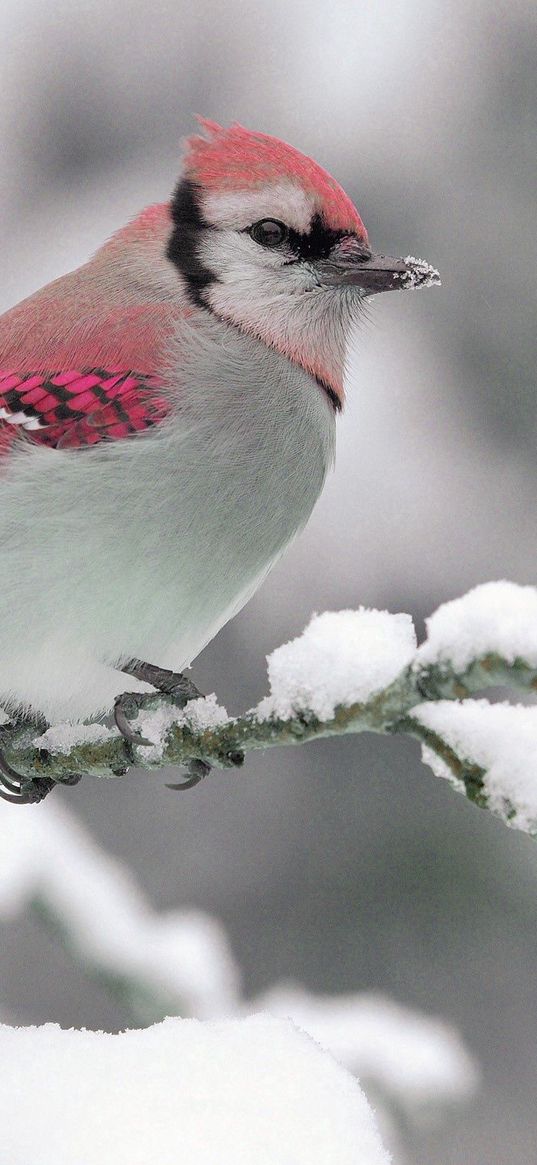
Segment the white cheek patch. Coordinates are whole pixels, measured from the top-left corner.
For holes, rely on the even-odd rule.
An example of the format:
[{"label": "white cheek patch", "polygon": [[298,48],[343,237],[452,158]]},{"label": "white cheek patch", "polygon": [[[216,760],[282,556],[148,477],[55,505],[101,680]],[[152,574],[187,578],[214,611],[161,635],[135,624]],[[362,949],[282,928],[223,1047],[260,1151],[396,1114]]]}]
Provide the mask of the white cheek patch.
[{"label": "white cheek patch", "polygon": [[266,313],[268,303],[290,291],[289,279],[292,269],[281,266],[284,256],[258,246],[247,234],[238,234],[234,231],[221,230],[213,233],[207,231],[200,247],[200,260],[217,275],[217,280],[206,289],[205,295],[213,310],[238,323],[251,322],[254,317]]},{"label": "white cheek patch", "polygon": [[254,284],[266,274],[280,271],[287,257],[279,251],[261,247],[246,234],[239,234],[231,230],[221,230],[216,233],[205,231],[199,246],[199,256],[203,264],[216,274],[220,281],[229,282],[235,281],[239,283],[246,279],[251,280]]},{"label": "white cheek patch", "polygon": [[251,190],[242,190],[204,194],[202,201],[202,214],[214,226],[242,230],[265,217],[284,222],[288,226],[301,233],[307,232],[316,209],[313,196],[307,194],[303,188],[290,181],[286,181]]}]

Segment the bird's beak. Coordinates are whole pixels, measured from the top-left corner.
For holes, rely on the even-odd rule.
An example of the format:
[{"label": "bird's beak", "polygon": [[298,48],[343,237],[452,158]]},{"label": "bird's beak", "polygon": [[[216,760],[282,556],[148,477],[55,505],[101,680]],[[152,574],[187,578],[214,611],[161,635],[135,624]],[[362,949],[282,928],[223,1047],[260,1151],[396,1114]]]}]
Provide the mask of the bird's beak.
[{"label": "bird's beak", "polygon": [[440,277],[438,271],[426,262],[411,256],[404,258],[394,258],[372,253],[352,237],[344,238],[333,248],[327,258],[316,262],[316,270],[323,285],[337,287],[354,287],[365,295],[371,295],[386,291],[408,289],[436,285],[440,285]]}]

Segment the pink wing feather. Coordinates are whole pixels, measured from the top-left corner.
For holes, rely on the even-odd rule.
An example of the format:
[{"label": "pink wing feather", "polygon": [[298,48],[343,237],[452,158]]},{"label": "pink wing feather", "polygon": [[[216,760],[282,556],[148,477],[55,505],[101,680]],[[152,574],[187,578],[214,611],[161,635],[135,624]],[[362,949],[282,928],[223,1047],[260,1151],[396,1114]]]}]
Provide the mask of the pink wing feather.
[{"label": "pink wing feather", "polygon": [[9,449],[15,436],[24,432],[34,442],[56,448],[75,448],[94,444],[105,438],[118,440],[143,430],[164,418],[169,406],[164,397],[159,395],[160,381],[156,376],[113,368],[72,369],[56,373],[19,373],[9,370],[0,373],[0,455]]},{"label": "pink wing feather", "polygon": [[[188,304],[160,297],[158,279],[170,279],[164,250],[171,224],[168,204],[148,208],[103,246],[90,263],[56,280],[10,310],[0,318],[0,458],[7,454],[17,438],[56,448],[77,448],[92,445],[104,439],[115,440],[130,437],[165,418],[170,406],[157,371],[162,365],[165,346],[176,325],[190,311]],[[157,292],[152,290],[150,278],[145,295],[139,289],[139,272],[145,265],[157,284]]]}]

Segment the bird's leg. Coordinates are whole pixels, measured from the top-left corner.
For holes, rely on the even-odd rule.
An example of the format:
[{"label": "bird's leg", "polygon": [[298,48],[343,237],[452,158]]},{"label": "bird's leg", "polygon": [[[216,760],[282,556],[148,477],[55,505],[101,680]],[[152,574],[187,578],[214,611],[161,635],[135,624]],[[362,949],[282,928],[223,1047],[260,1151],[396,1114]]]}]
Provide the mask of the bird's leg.
[{"label": "bird's leg", "polygon": [[[178,707],[182,708],[192,699],[203,697],[195,685],[186,675],[158,667],[135,658],[120,669],[139,680],[153,685],[156,689],[169,696]],[[143,695],[126,693],[115,701],[114,714],[116,725],[129,744],[150,744],[132,730],[128,722],[128,717],[143,701]],[[166,786],[172,789],[182,791],[197,785],[210,771],[211,766],[202,760],[194,758],[186,765],[189,776],[184,782]]]},{"label": "bird's leg", "polygon": [[[171,697],[180,709],[189,701],[202,695],[193,683],[183,674],[164,669],[137,659],[133,659],[122,667],[122,671],[143,682],[149,683],[158,690]],[[146,745],[152,743],[131,729],[129,720],[134,717],[144,701],[144,693],[126,693],[117,696],[114,707],[114,717],[116,725],[127,742],[131,744]]]},{"label": "bird's leg", "polygon": [[[0,747],[0,798],[15,804],[27,804],[38,803],[43,800],[58,782],[50,777],[29,777],[16,771],[8,762],[1,746]],[[0,729],[0,745],[2,740],[2,735],[24,726],[32,726],[38,732],[44,732],[48,726],[47,722],[42,717],[30,718],[20,717],[11,721]],[[78,774],[71,774],[60,783],[73,784],[77,783],[82,777]]]},{"label": "bird's leg", "polygon": [[182,707],[190,700],[196,698],[203,698],[203,694],[199,691],[194,683],[183,673],[175,673],[140,660],[134,659],[122,667],[123,671],[141,681],[152,684],[158,690],[173,697],[178,706]]}]

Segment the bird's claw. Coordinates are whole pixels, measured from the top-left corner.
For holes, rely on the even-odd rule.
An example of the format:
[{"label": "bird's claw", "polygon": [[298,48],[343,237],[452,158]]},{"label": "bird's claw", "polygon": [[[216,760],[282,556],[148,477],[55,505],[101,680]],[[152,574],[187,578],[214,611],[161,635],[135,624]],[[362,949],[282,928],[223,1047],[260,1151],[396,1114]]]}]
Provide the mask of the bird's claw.
[{"label": "bird's claw", "polygon": [[20,804],[28,803],[28,797],[23,791],[23,777],[19,774],[10,766],[1,750],[0,751],[0,797],[4,800],[11,803]]},{"label": "bird's claw", "polygon": [[[114,706],[114,718],[116,726],[123,737],[128,748],[132,749],[132,745],[150,745],[151,742],[132,729],[130,721],[137,713],[144,698],[143,694],[133,693],[124,693],[116,698]],[[168,684],[166,688],[163,686],[159,689],[181,708],[192,697],[190,693],[193,686],[190,681],[181,675],[176,675],[162,670],[162,674],[165,678],[172,677],[174,682]],[[174,790],[181,791],[191,788],[198,784],[210,771],[211,766],[200,759],[194,759],[186,765],[188,775],[184,781],[176,784],[168,784],[167,787]]]},{"label": "bird's claw", "polygon": [[0,734],[0,798],[10,803],[17,804],[36,804],[43,800],[57,783],[53,778],[45,776],[32,777],[21,773],[14,769],[7,759],[2,745],[9,739],[12,732],[18,728],[28,726],[43,731],[49,726],[43,717],[37,715],[29,721],[24,716],[15,718],[7,724],[3,725]]},{"label": "bird's claw", "polygon": [[123,693],[116,698],[114,705],[114,720],[119,732],[129,746],[136,745],[143,745],[147,746],[152,743],[131,727],[130,718],[137,715],[141,702],[138,693]]},{"label": "bird's claw", "polygon": [[188,775],[184,781],[177,783],[167,783],[166,787],[175,791],[184,791],[194,787],[201,782],[204,778],[211,770],[211,766],[207,763],[200,759],[194,759],[186,765]]},{"label": "bird's claw", "polygon": [[[121,669],[139,680],[151,684],[170,699],[178,708],[183,708],[189,701],[202,695],[190,679],[182,673],[178,673],[135,659]],[[129,712],[133,716],[138,706],[138,695],[128,693],[116,699],[114,711],[115,721],[128,746],[151,743],[134,733],[128,721]],[[179,783],[168,784],[167,787],[175,791],[183,791],[195,787],[211,771],[211,766],[200,759],[193,759],[186,765],[187,771],[186,779]]]},{"label": "bird's claw", "polygon": [[38,803],[44,799],[57,782],[49,777],[43,777],[29,778],[17,772],[8,762],[2,750],[0,750],[0,798],[14,804],[33,804]]},{"label": "bird's claw", "polygon": [[[186,675],[161,668],[138,659],[133,659],[122,668],[123,671],[141,681],[152,684],[157,690],[168,696],[175,705],[181,709],[191,700],[202,697],[202,694]],[[128,745],[150,743],[134,734],[128,722],[128,714],[135,715],[135,711],[143,700],[143,696],[128,693],[116,700],[114,713],[117,726],[124,737]],[[170,783],[165,786],[175,791],[183,791],[197,786],[211,770],[211,765],[202,759],[194,758],[185,764],[187,774],[185,780],[178,783]],[[227,756],[231,766],[241,767],[245,754],[237,750]],[[121,723],[117,721],[117,712],[119,706]],[[124,702],[131,702],[127,708]]]}]

